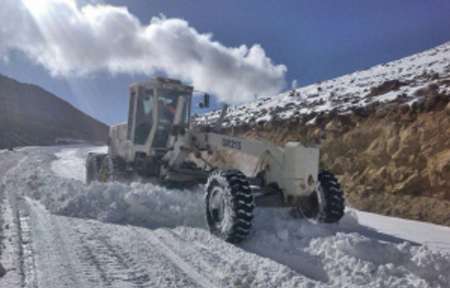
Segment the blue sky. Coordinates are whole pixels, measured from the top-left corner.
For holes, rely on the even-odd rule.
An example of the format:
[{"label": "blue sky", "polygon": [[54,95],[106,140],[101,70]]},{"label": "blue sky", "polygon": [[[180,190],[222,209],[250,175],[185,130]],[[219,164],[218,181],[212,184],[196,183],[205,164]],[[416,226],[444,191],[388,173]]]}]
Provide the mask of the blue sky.
[{"label": "blue sky", "polygon": [[[147,24],[153,16],[158,16],[161,12],[169,18],[175,17],[184,19],[200,33],[213,33],[213,39],[228,47],[235,47],[244,44],[248,46],[259,43],[275,64],[283,64],[287,66],[286,79],[288,84],[293,80],[297,80],[300,86],[327,79],[399,58],[430,48],[450,40],[450,1],[442,0],[394,0],[363,1],[359,0],[287,1],[242,1],[230,0],[226,1],[182,0],[175,1],[165,0],[133,0],[127,1],[109,0],[103,2],[114,5],[127,6],[130,12],[138,17],[143,24]],[[52,77],[46,69],[29,59],[21,52],[11,52],[7,62],[0,62],[0,73],[22,81],[39,85],[70,102],[80,109],[109,124],[125,121],[127,110],[128,86],[131,82],[143,80],[149,76],[137,73],[133,75],[121,74],[112,75],[107,72],[97,72],[88,76]]]}]

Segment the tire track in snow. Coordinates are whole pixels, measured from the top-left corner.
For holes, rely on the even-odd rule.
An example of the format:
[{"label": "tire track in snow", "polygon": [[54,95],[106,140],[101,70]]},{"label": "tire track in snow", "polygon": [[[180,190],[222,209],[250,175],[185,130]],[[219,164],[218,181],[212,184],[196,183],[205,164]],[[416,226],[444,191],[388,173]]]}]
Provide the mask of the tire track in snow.
[{"label": "tire track in snow", "polygon": [[[23,241],[17,241],[24,244],[23,252],[28,250],[17,257],[23,261],[23,287],[27,288],[48,287],[151,287],[215,287],[189,274],[190,270],[185,267],[181,269],[179,264],[173,262],[174,257],[168,257],[166,253],[161,252],[160,246],[149,245],[148,236],[154,232],[146,229],[100,223],[96,221],[52,215],[38,202],[29,198],[19,198],[18,203],[10,206],[17,208],[17,218],[22,228]],[[134,254],[129,252],[134,240],[139,247],[139,252]],[[124,235],[117,241],[108,238],[112,235],[117,237],[119,233]],[[142,237],[134,231],[142,229]],[[144,260],[141,254],[141,249],[146,255]],[[140,239],[133,240],[138,235]],[[15,226],[20,227],[18,222]]]},{"label": "tire track in snow", "polygon": [[34,242],[34,247],[38,287],[75,287],[79,288],[98,287],[101,282],[98,277],[85,277],[93,274],[86,273],[86,266],[82,263],[76,253],[79,247],[78,238],[74,237],[72,232],[70,226],[60,222],[60,217],[52,215],[40,204],[26,197],[26,207],[29,212],[32,228],[32,238]]},{"label": "tire track in snow", "polygon": [[[17,267],[17,272],[20,278],[20,286],[26,288],[37,288],[38,286],[37,281],[35,257],[34,256],[30,221],[28,213],[24,209],[25,207],[23,201],[19,196],[7,192],[6,199],[7,197],[7,206],[9,203],[12,214],[12,223],[14,226],[16,239]],[[22,156],[20,160],[19,160],[10,167],[7,165],[1,184],[4,187],[6,183],[6,176],[14,173],[28,160],[28,156]]]},{"label": "tire track in snow", "polygon": [[[203,271],[203,273],[201,274],[214,275],[217,270],[217,267],[224,267],[228,266],[234,261],[230,259],[224,254],[220,255],[209,249],[202,247],[195,242],[188,242],[181,238],[178,234],[171,230],[164,230],[166,229],[154,231],[159,242],[163,244],[191,267],[197,271]],[[195,259],[195,263],[192,263],[191,259]],[[177,247],[183,247],[181,249]]]},{"label": "tire track in snow", "polygon": [[140,269],[134,259],[119,247],[116,247],[107,240],[108,236],[103,234],[99,229],[94,229],[88,233],[79,229],[79,227],[75,227],[75,231],[79,233],[85,258],[88,261],[97,269],[106,285],[111,287],[115,287],[116,282],[122,282],[137,288],[144,288],[149,280],[149,276],[144,270]]},{"label": "tire track in snow", "polygon": [[[64,280],[64,287],[132,287],[140,288],[149,286],[145,285],[147,279],[145,274],[137,275],[135,271],[139,271],[137,266],[130,265],[127,263],[133,263],[132,259],[122,256],[120,252],[105,240],[107,237],[104,232],[95,228],[95,223],[91,221],[52,215],[37,203],[32,200],[28,201],[36,218],[42,223],[46,223],[47,228],[45,232],[50,237],[52,237],[50,241],[55,243],[55,253],[43,253],[46,254],[53,254],[54,258],[47,261],[65,267],[59,271],[51,271],[47,269],[41,272],[45,275],[52,272],[59,274],[56,278],[73,279]],[[60,288],[63,284],[59,283],[54,286]],[[40,246],[44,251],[49,248]]]},{"label": "tire track in snow", "polygon": [[171,261],[182,270],[191,278],[202,287],[207,288],[213,288],[218,286],[215,284],[207,277],[198,272],[195,268],[186,261],[179,255],[170,247],[163,242],[158,236],[153,234],[149,234],[148,240],[155,246],[160,248],[162,253]]},{"label": "tire track in snow", "polygon": [[[101,223],[94,221],[89,221],[71,218],[61,217],[69,225],[73,228],[73,233],[78,235],[81,246],[78,250],[81,251],[79,256],[89,267],[95,267],[101,276],[103,284],[106,287],[196,287],[202,286],[195,281],[190,281],[191,277],[182,270],[162,253],[157,247],[149,245],[149,239],[148,235],[153,233],[152,231],[140,228],[135,228]],[[147,232],[144,237],[136,231],[141,229]]]},{"label": "tire track in snow", "polygon": [[[103,285],[101,286],[106,286],[110,287],[112,283],[108,277],[106,270],[103,268],[102,264],[95,255],[95,252],[84,242],[80,238],[80,242],[82,246],[82,248],[78,251],[81,251],[82,255],[79,255],[80,259],[89,264],[90,265],[85,265],[83,266],[84,274],[88,276],[97,275],[99,275]],[[92,267],[94,268],[97,273],[92,273]]]},{"label": "tire track in snow", "polygon": [[27,288],[36,288],[38,287],[36,275],[36,265],[34,255],[32,239],[31,230],[31,226],[29,222],[29,216],[24,215],[24,211],[17,208],[16,213],[16,217],[18,233],[19,247],[19,260],[20,266],[19,270],[21,275],[22,287]]},{"label": "tire track in snow", "polygon": [[[159,237],[162,243],[166,243],[183,258],[205,274],[214,276],[221,283],[217,286],[224,287],[316,287],[323,287],[319,283],[300,274],[288,267],[275,261],[246,252],[240,248],[219,239],[209,234],[199,233],[194,232],[194,239],[182,237],[188,235],[180,235],[180,230],[161,230],[154,231]],[[271,273],[275,273],[276,277],[265,277]]]},{"label": "tire track in snow", "polygon": [[105,247],[111,254],[110,255],[117,260],[117,262],[126,273],[127,279],[130,282],[134,283],[136,287],[141,288],[145,287],[150,278],[148,274],[142,269],[139,266],[129,254],[118,246],[114,246],[109,242],[105,236],[98,237],[98,239]]},{"label": "tire track in snow", "polygon": [[[165,245],[196,270],[215,278],[219,283],[215,286],[224,287],[250,287],[257,286],[255,276],[256,271],[259,267],[248,263],[247,259],[241,257],[246,255],[237,255],[229,251],[235,249],[237,253],[240,249],[231,244],[223,242],[211,235],[206,236],[212,241],[216,240],[225,246],[226,251],[220,251],[223,250],[214,245],[208,246],[196,241],[190,241],[182,238],[176,231],[163,229],[155,231],[161,243],[166,243]],[[283,281],[279,282],[271,280],[269,287],[283,287]]]}]

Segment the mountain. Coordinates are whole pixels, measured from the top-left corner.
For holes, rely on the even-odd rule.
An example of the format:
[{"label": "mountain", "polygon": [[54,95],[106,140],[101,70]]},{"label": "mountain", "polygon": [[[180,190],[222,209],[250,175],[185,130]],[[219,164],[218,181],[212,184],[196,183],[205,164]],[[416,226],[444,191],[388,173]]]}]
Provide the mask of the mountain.
[{"label": "mountain", "polygon": [[52,145],[60,143],[86,142],[97,143],[105,143],[108,135],[108,126],[91,117],[77,109],[67,102],[37,86],[18,82],[13,79],[0,75],[0,149],[18,146],[43,145]]},{"label": "mountain", "polygon": [[[223,123],[225,130],[239,136],[256,139],[268,139],[277,144],[283,144],[290,140],[316,144],[320,143],[322,167],[331,171],[337,175],[345,191],[348,205],[371,212],[437,223],[450,226],[450,41],[434,48],[390,63],[383,64],[334,79],[317,83],[270,97],[260,99],[252,103],[231,107]],[[198,125],[210,125],[218,119],[220,112],[214,111],[196,119]],[[222,154],[220,159],[227,159]]]}]

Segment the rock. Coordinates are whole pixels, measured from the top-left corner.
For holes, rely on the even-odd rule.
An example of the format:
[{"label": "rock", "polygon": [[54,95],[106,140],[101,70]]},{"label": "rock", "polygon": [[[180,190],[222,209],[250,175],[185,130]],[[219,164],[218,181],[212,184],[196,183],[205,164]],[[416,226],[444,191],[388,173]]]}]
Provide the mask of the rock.
[{"label": "rock", "polygon": [[411,110],[418,113],[422,112],[424,110],[424,106],[425,100],[423,99],[419,99],[419,100],[413,103],[411,107]]},{"label": "rock", "polygon": [[0,278],[4,276],[4,274],[5,276],[7,271],[6,270],[0,262]]},{"label": "rock", "polygon": [[387,104],[378,106],[376,110],[375,115],[378,118],[383,118],[393,113],[397,114],[396,112],[398,104],[396,103],[391,103]]},{"label": "rock", "polygon": [[341,122],[335,121],[332,120],[325,125],[325,129],[327,132],[331,132],[338,133],[342,131],[342,126]]},{"label": "rock", "polygon": [[422,181],[423,181],[417,172],[416,170],[412,175],[411,175],[405,180],[396,184],[393,189],[392,191],[394,194],[411,195],[419,195],[423,192],[423,188]]},{"label": "rock", "polygon": [[316,112],[312,112],[308,114],[303,117],[305,122],[307,122],[311,120],[316,117],[317,113]]},{"label": "rock", "polygon": [[428,96],[425,101],[424,106],[425,111],[430,111],[434,109],[437,105],[440,99],[439,95],[437,94],[433,94],[429,96]]},{"label": "rock", "polygon": [[449,114],[450,116],[450,102],[448,102],[446,106],[445,110],[448,116]]},{"label": "rock", "polygon": [[369,113],[367,107],[363,107],[365,106],[361,107],[356,107],[352,109],[353,113],[358,116],[364,118],[369,116]]},{"label": "rock", "polygon": [[323,124],[325,122],[326,118],[326,114],[323,112],[319,112],[317,116],[316,117],[316,122],[315,120],[316,125],[320,125],[319,126]]},{"label": "rock", "polygon": [[331,171],[335,174],[337,175],[341,175],[349,171],[351,166],[351,160],[345,157],[338,157],[331,167]]},{"label": "rock", "polygon": [[402,114],[406,114],[410,112],[410,106],[408,104],[404,104],[400,106],[399,109]]},{"label": "rock", "polygon": [[366,97],[372,97],[384,94],[391,91],[395,91],[399,90],[399,88],[407,84],[398,80],[389,80],[384,82],[381,85],[374,87],[371,88],[369,93]]},{"label": "rock", "polygon": [[437,84],[433,83],[424,88],[419,89],[413,94],[416,96],[423,96],[427,97],[431,96],[435,94],[437,94],[438,90],[439,90],[439,86]]},{"label": "rock", "polygon": [[435,72],[431,73],[430,79],[433,80],[438,80],[440,77],[439,73]]}]

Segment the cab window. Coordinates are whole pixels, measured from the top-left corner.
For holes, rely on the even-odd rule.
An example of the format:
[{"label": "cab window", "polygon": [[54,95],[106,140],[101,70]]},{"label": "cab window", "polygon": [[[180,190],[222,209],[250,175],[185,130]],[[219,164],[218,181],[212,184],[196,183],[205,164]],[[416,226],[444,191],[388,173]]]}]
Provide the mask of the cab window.
[{"label": "cab window", "polygon": [[178,99],[178,91],[166,90],[161,89],[158,99],[159,111],[159,122],[153,143],[152,147],[159,148],[165,148],[169,137],[170,131],[174,121],[177,107]]},{"label": "cab window", "polygon": [[152,127],[153,121],[153,90],[147,90],[143,96],[139,97],[137,105],[137,109],[135,131],[135,135],[134,140],[135,144],[144,145],[150,133]]}]

